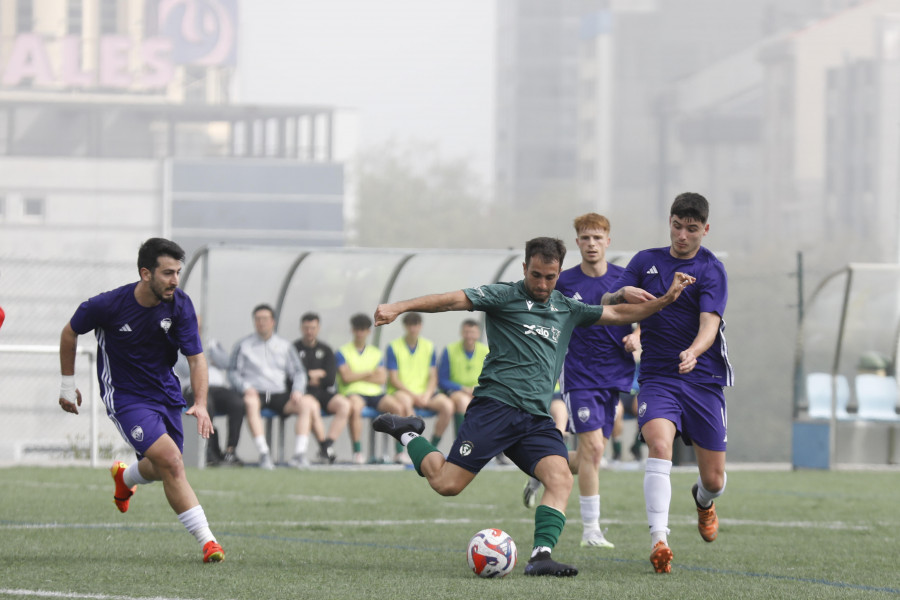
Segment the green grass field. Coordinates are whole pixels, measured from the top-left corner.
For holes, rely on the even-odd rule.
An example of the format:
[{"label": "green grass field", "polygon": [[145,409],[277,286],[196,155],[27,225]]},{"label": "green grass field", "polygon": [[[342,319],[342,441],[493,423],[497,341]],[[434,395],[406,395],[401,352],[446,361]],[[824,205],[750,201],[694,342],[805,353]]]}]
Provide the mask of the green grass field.
[{"label": "green grass field", "polygon": [[[524,475],[511,469],[487,469],[458,498],[440,498],[412,470],[323,468],[266,472],[255,468],[191,470],[188,474],[227,557],[223,564],[202,564],[199,546],[172,514],[159,484],[140,487],[126,515],[113,507],[111,479],[107,470],[83,468],[0,468],[3,513],[0,522],[0,598],[184,599],[375,598],[457,599],[491,597],[523,599],[790,598],[900,598],[900,574],[894,553],[900,520],[900,472],[774,472],[731,470],[726,493],[717,504],[721,523],[718,541],[708,545],[699,538],[689,489],[696,476],[693,471],[674,472],[670,543],[675,555],[672,574],[656,575],[648,561],[649,547],[640,471],[602,471],[602,520],[615,550],[579,548],[581,529],[576,491],[569,503],[569,521],[553,556],[580,567],[580,575],[572,579],[530,578],[521,575],[532,543],[533,512],[523,508],[520,498]],[[501,527],[516,539],[520,555],[516,572],[502,580],[480,580],[467,569],[465,549],[471,535],[484,527]]]}]

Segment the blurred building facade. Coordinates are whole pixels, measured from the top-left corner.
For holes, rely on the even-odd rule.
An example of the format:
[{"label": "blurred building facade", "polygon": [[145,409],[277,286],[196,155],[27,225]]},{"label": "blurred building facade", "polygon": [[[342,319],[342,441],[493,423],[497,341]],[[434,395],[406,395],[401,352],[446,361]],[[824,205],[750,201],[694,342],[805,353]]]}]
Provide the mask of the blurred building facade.
[{"label": "blurred building facade", "polygon": [[238,0],[0,0],[0,255],[54,260],[79,256],[132,258],[142,239],[160,235],[177,239],[189,253],[207,243],[230,242],[295,246],[343,246],[344,240],[345,173],[342,158],[352,150],[336,147],[340,127],[352,127],[352,117],[330,106],[236,105],[230,99],[238,58]]},{"label": "blurred building facade", "polygon": [[664,220],[671,199],[682,190],[701,191],[715,204],[717,235],[732,256],[759,250],[759,236],[745,234],[751,223],[771,236],[790,239],[795,250],[814,250],[824,237],[852,231],[860,252],[848,258],[843,244],[820,256],[824,260],[898,260],[898,159],[900,135],[897,112],[897,0],[566,0],[556,3],[500,0],[498,14],[498,76],[496,187],[500,200],[525,208],[552,200],[553,193],[577,196],[585,209],[607,213],[635,246],[656,244],[662,231],[647,226]]}]

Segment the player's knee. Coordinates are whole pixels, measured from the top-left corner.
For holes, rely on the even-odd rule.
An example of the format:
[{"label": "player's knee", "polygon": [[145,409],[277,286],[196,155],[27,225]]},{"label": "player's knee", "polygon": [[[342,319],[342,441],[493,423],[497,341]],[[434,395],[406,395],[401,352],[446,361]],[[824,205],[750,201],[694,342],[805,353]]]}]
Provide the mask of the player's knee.
[{"label": "player's knee", "polygon": [[342,417],[349,415],[351,411],[351,405],[350,401],[345,398],[339,399],[333,399],[331,403],[329,404],[329,408],[333,408],[332,414]]},{"label": "player's knee", "polygon": [[542,482],[547,490],[568,494],[570,493],[574,483],[574,477],[570,468],[557,470],[545,475]]},{"label": "player's knee", "polygon": [[458,495],[462,490],[462,488],[452,482],[432,482],[432,488],[441,496],[449,497]]},{"label": "player's knee", "polygon": [[649,457],[658,458],[667,460],[671,460],[672,454],[672,444],[671,440],[665,439],[652,439],[645,440],[648,447]]}]

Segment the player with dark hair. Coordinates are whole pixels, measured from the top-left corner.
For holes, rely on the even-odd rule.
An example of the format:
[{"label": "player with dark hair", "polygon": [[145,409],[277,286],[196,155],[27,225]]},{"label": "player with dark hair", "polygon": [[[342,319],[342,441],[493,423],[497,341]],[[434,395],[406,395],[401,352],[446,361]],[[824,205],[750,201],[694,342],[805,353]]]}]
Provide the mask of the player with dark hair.
[{"label": "player with dark hair", "polygon": [[204,563],[224,561],[225,554],[210,530],[204,511],[186,477],[183,456],[182,410],[185,406],[180,384],[173,370],[180,349],[188,361],[195,404],[185,413],[196,417],[199,434],[206,439],[214,429],[207,410],[207,364],[202,349],[195,312],[191,300],[178,286],[184,252],[176,243],[162,238],[151,238],[141,246],[138,256],[140,280],[93,297],[82,303],[62,331],[60,343],[61,384],[59,403],[63,410],[77,415],[82,399],[74,380],[77,336],[93,330],[98,342],[98,376],[101,395],[109,417],[135,452],[138,460],[129,466],[117,460],[110,469],[115,483],[114,501],[120,512],[126,512],[137,485],[161,480],[168,501],[181,522],[202,546]]},{"label": "player with dark hair", "polygon": [[700,476],[691,491],[698,513],[698,529],[705,542],[715,541],[718,531],[718,521],[713,500],[722,494],[726,485],[725,456],[727,441],[727,416],[724,387],[733,385],[734,372],[728,358],[723,318],[728,296],[727,277],[724,265],[700,243],[708,233],[709,204],[701,194],[683,192],[673,201],[669,215],[670,246],[645,250],[635,255],[616,284],[617,291],[604,295],[604,303],[634,302],[632,290],[643,289],[649,299],[665,290],[664,282],[675,272],[685,272],[696,278],[699,283],[688,290],[678,304],[661,313],[648,316],[641,324],[642,352],[639,381],[638,425],[650,453],[645,465],[644,493],[651,538],[651,562],[658,573],[670,573],[673,554],[668,545],[668,516],[671,498],[672,445],[678,434],[686,444],[694,444]]},{"label": "player with dark hair", "polygon": [[[570,456],[570,468],[578,474],[579,500],[583,530],[581,545],[585,547],[615,547],[606,538],[599,524],[600,512],[599,471],[606,444],[612,433],[619,403],[619,393],[629,391],[636,367],[630,351],[640,345],[639,334],[633,334],[630,324],[577,328],[573,331],[560,380],[563,399],[566,403],[569,427],[578,437],[577,451]],[[567,297],[590,304],[600,304],[604,294],[611,290],[624,268],[607,262],[606,252],[611,240],[609,219],[596,213],[588,213],[575,218],[576,243],[582,256],[580,264],[562,271],[556,289]],[[533,478],[526,486],[523,498],[527,507],[536,502],[536,487]]]},{"label": "player with dark hair", "polygon": [[411,311],[428,312],[479,310],[486,312],[486,331],[490,349],[466,417],[446,459],[423,437],[424,423],[421,418],[384,414],[372,421],[374,430],[391,434],[405,446],[416,469],[440,495],[451,496],[460,493],[492,458],[502,452],[526,474],[537,476],[546,490],[535,514],[534,548],[524,574],[529,575],[577,576],[578,568],[555,561],[550,557],[565,524],[565,510],[574,480],[568,466],[568,451],[548,409],[572,331],[577,326],[623,324],[641,320],[675,301],[683,289],[695,280],[677,272],[665,296],[642,304],[608,307],[589,305],[567,298],[555,289],[565,255],[565,245],[558,239],[540,237],[526,243],[523,280],[513,283],[499,283],[379,305],[375,313],[375,325],[391,324],[400,314]]}]

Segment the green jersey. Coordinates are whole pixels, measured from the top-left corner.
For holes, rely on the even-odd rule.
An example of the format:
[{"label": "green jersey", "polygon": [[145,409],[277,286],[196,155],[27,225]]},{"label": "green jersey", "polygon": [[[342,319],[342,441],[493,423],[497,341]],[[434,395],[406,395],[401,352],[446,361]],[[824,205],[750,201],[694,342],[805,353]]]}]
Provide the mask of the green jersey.
[{"label": "green jersey", "polygon": [[603,307],[581,303],[554,290],[546,303],[538,303],[527,294],[522,280],[514,283],[498,283],[463,290],[476,309],[486,313],[486,331],[489,349],[474,395],[490,397],[535,415],[549,416],[549,407],[574,326],[592,326],[602,315]]}]

